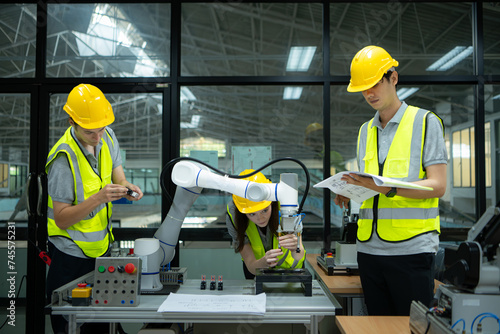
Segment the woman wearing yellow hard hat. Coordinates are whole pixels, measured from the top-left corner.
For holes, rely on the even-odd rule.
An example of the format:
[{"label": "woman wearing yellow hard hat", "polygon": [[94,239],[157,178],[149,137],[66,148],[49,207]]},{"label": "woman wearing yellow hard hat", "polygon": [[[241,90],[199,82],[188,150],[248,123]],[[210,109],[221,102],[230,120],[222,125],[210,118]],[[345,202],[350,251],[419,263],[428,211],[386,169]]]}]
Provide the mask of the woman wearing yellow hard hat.
[{"label": "woman wearing yellow hard hat", "polygon": [[[302,268],[305,257],[305,250],[302,244],[302,238],[291,234],[279,236],[277,232],[279,224],[279,202],[263,201],[257,203],[233,194],[233,201],[228,204],[226,224],[230,235],[232,236],[235,252],[240,253],[243,260],[243,266],[245,278],[250,279],[254,278],[256,269],[273,267],[290,269],[297,268]],[[259,172],[251,176],[243,179],[260,183],[272,183],[261,173]],[[239,175],[247,175],[255,171],[248,168]],[[299,246],[300,253],[296,251]]]}]

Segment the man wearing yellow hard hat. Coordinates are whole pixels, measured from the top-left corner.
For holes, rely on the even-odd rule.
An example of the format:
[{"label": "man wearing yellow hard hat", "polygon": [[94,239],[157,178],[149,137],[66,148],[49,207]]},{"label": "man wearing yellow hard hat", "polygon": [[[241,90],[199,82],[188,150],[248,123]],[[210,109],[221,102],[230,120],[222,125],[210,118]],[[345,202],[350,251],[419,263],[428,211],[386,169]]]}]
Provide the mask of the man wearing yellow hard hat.
[{"label": "man wearing yellow hard hat", "polygon": [[[111,221],[112,201],[125,197],[130,200],[136,201],[142,198],[143,194],[139,187],[128,182],[124,174],[118,141],[112,129],[108,127],[115,120],[112,107],[100,89],[90,84],[80,84],[69,93],[64,110],[68,113],[70,126],[50,151],[47,159],[46,170],[48,177],[48,218],[49,254],[52,259],[47,278],[47,296],[50,300],[53,290],[93,270],[96,257],[107,256],[114,240]],[[67,333],[67,321],[61,316],[50,316],[54,333]],[[86,324],[81,327],[80,333],[106,333],[109,326]]]},{"label": "man wearing yellow hard hat", "polygon": [[[245,278],[250,279],[254,278],[257,268],[268,268],[273,267],[290,269],[303,267],[305,256],[305,250],[302,244],[302,237],[289,234],[278,236],[279,216],[279,202],[263,201],[257,203],[233,194],[233,201],[227,205],[227,214],[226,225],[233,240],[234,251],[240,254],[243,260],[243,267]],[[272,183],[259,171],[258,173],[243,179],[260,183]],[[255,170],[248,169],[239,174],[246,175],[251,174]],[[298,245],[300,252],[296,252]]]},{"label": "man wearing yellow hard hat", "polygon": [[[357,238],[358,264],[366,304],[369,315],[409,315],[412,300],[417,300],[427,305],[432,301],[434,282],[434,258],[439,246],[440,222],[438,200],[446,192],[447,153],[444,138],[444,127],[440,118],[433,112],[409,105],[398,98],[396,87],[399,77],[395,68],[400,64],[385,50],[377,46],[367,46],[359,51],[354,57],[351,64],[351,78],[347,91],[352,92],[361,92],[367,103],[376,111],[374,117],[362,125],[359,131],[357,148],[360,171],[430,187],[432,191],[385,187],[376,186],[372,179],[349,174],[342,179],[347,183],[375,190],[380,194],[362,202],[359,214]],[[349,198],[337,195],[334,202],[341,207],[348,205]]]}]

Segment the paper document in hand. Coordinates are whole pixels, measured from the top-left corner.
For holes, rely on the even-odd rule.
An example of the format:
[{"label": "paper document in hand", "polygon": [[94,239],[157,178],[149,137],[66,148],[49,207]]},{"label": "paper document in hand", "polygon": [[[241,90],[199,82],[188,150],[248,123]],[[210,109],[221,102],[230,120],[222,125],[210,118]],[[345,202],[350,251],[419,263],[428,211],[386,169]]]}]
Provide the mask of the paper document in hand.
[{"label": "paper document in hand", "polygon": [[426,186],[422,186],[414,183],[402,181],[385,177],[363,173],[357,173],[363,176],[367,176],[372,177],[376,185],[380,186],[384,186],[402,188],[422,190],[431,191],[434,189]]},{"label": "paper document in hand", "polygon": [[264,315],[266,311],[266,294],[262,293],[257,295],[208,295],[202,294],[198,295],[192,294],[184,294],[170,293],[166,300],[162,303],[158,309],[158,312],[195,312],[218,313],[250,313],[260,315]]},{"label": "paper document in hand", "polygon": [[359,186],[349,184],[345,181],[341,180],[342,175],[346,174],[346,172],[342,172],[334,175],[314,185],[314,187],[319,188],[329,188],[333,192],[351,199],[360,204],[365,200],[373,197],[379,193],[372,190]]},{"label": "paper document in hand", "polygon": [[341,180],[342,176],[348,174],[356,174],[365,177],[371,177],[374,181],[376,185],[381,186],[414,189],[425,190],[429,191],[433,190],[432,188],[418,185],[413,183],[407,182],[371,174],[366,173],[345,171],[336,174],[314,185],[314,187],[321,188],[328,188],[335,193],[349,198],[360,204],[365,200],[375,196],[378,192],[359,186],[349,184],[345,181]]},{"label": "paper document in hand", "polygon": [[382,186],[402,188],[422,190],[431,191],[434,189],[433,188],[419,185],[411,182],[407,182],[399,180],[381,176],[366,173],[358,172],[341,172],[345,174],[352,173],[365,177],[371,177],[374,181],[377,186]]}]

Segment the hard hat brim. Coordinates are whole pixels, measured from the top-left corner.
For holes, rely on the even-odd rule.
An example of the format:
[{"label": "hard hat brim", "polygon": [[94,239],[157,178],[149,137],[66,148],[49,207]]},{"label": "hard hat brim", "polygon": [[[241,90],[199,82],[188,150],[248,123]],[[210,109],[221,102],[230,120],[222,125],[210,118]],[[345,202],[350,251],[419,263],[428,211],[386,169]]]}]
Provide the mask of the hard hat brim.
[{"label": "hard hat brim", "polygon": [[[347,91],[352,93],[357,92],[361,92],[369,89],[376,85],[375,84],[367,85],[360,85],[356,86],[351,83],[350,82],[347,88]],[[379,78],[376,82],[380,81],[380,79]]]},{"label": "hard hat brim", "polygon": [[83,120],[67,105],[66,104],[63,108],[66,112],[73,120],[76,124],[83,128],[88,130],[93,129],[99,129],[107,126],[111,124],[115,121],[114,113],[112,112],[107,115],[107,117],[97,122],[93,122],[89,123],[88,120]]},{"label": "hard hat brim", "polygon": [[272,202],[270,201],[255,202],[257,203],[251,207],[242,207],[238,202],[234,201],[235,205],[241,213],[246,214],[254,213],[262,210],[268,207]]},{"label": "hard hat brim", "polygon": [[[100,122],[96,122],[82,125],[80,123],[79,125],[83,128],[88,130],[93,129],[99,129],[107,126],[113,123],[115,119],[114,120],[114,116],[112,116],[111,119],[107,119]],[[78,125],[78,122],[77,123]]]}]

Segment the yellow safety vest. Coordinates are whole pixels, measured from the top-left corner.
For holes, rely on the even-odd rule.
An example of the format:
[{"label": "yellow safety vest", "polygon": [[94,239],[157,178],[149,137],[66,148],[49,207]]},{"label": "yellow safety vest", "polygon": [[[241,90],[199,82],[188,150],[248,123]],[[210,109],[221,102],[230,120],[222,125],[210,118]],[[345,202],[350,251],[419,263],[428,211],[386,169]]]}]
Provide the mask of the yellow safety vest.
[{"label": "yellow safety vest", "polygon": [[[405,111],[390,147],[381,172],[378,157],[378,130],[376,126],[372,127],[373,119],[362,126],[359,132],[358,143],[358,154],[360,165],[360,171],[368,173],[410,182],[424,179],[427,175],[422,165],[423,150],[425,137],[426,117],[429,111],[410,106]],[[433,231],[440,233],[440,224],[438,202],[438,198],[422,199],[416,199],[399,196],[388,198],[382,193],[363,202],[360,208],[357,237],[362,242],[370,240],[373,232],[373,225],[377,225],[376,232],[381,240],[392,242],[401,242],[422,234]],[[360,140],[366,138],[366,142]]]},{"label": "yellow safety vest", "polygon": [[[263,244],[256,226],[255,223],[250,220],[248,226],[246,230],[246,234],[249,239],[252,250],[256,259],[260,259],[265,256],[266,251]],[[305,257],[305,248],[303,257],[298,261],[293,258],[290,249],[282,249],[284,255],[278,256],[278,265],[274,268],[282,268],[286,269],[291,268],[302,268]],[[273,234],[273,249],[278,249],[278,241],[277,237]],[[236,228],[234,220],[230,211],[229,206],[227,206],[227,211],[232,223]]]},{"label": "yellow safety vest", "polygon": [[[99,153],[99,175],[95,172],[82,151],[76,140],[71,133],[71,126],[54,146],[49,153],[45,169],[48,173],[49,164],[60,154],[66,154],[73,175],[75,198],[73,205],[77,205],[102,189],[103,187],[112,182],[112,172],[113,164],[109,147],[115,144],[107,130],[102,139],[103,145]],[[48,235],[52,237],[59,236],[68,238],[78,245],[85,255],[89,257],[94,258],[104,255],[108,250],[110,245],[114,240],[111,221],[112,207],[111,203],[101,204],[84,219],[66,229],[60,229],[56,224],[54,218],[52,197],[48,196]]]}]

